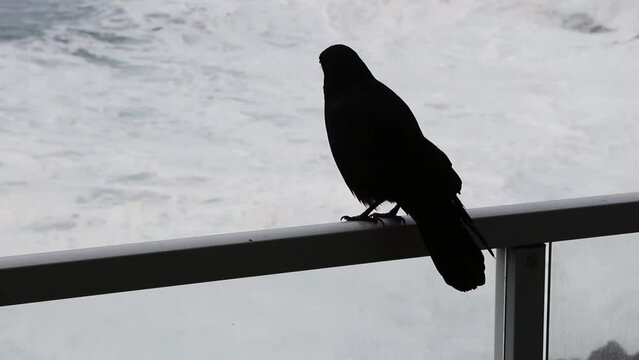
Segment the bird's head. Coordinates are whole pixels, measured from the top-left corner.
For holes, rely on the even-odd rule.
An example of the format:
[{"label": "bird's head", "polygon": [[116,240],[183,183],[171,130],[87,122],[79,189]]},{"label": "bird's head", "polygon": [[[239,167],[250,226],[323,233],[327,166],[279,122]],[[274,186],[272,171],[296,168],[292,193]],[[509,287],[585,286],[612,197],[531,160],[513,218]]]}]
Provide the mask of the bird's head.
[{"label": "bird's head", "polygon": [[320,54],[319,59],[324,75],[324,91],[341,90],[366,80],[374,79],[372,74],[356,52],[346,45],[337,44],[329,47]]}]

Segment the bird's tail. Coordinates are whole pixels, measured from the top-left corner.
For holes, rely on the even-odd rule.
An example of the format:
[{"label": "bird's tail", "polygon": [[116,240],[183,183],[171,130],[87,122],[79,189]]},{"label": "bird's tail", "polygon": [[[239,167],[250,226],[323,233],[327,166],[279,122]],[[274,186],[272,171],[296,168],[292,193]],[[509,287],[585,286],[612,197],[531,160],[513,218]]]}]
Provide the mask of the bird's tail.
[{"label": "bird's tail", "polygon": [[432,201],[419,201],[402,203],[401,207],[415,220],[422,238],[429,252],[435,267],[449,285],[460,291],[467,291],[472,290],[485,283],[485,268],[483,255],[473,238],[471,231],[476,230],[472,224],[468,225],[465,216],[469,218],[460,201],[456,198],[448,200],[443,200],[438,203]]}]

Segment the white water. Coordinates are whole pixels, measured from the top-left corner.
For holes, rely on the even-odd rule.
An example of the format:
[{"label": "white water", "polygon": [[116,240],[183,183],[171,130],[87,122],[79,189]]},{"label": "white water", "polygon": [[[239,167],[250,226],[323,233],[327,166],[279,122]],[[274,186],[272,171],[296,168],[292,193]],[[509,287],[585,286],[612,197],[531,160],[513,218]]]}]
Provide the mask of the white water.
[{"label": "white water", "polygon": [[[445,1],[332,1],[307,3],[294,1],[90,1],[74,2],[38,1],[16,2],[0,0],[0,122],[0,254],[5,255],[335,221],[342,215],[362,211],[341,180],[329,153],[323,126],[321,76],[317,55],[328,45],[339,42],[356,48],[376,76],[407,100],[427,136],[447,152],[464,181],[463,200],[470,207],[633,191],[637,190],[639,83],[639,5],[636,1]],[[355,326],[346,344],[331,343],[335,353],[316,353],[320,357],[408,358],[430,355],[453,359],[467,353],[429,352],[444,340],[468,341],[458,348],[488,359],[492,346],[491,313],[477,316],[471,309],[457,316],[476,316],[477,339],[457,331],[465,322],[450,326],[452,336],[440,329],[455,312],[449,304],[467,307],[474,301],[490,312],[492,289],[459,300],[438,283],[424,259],[362,267],[362,271],[340,268],[315,275],[332,297],[323,300],[328,309],[348,308],[364,300],[384,315],[401,298],[412,298],[405,311],[415,324],[396,324],[397,316],[389,315],[367,330]],[[308,274],[297,274],[286,280],[249,279],[217,286],[244,286],[269,295],[288,308],[317,297],[292,300],[297,290],[308,286]],[[605,334],[584,346],[567,347],[559,356],[584,356],[611,337]],[[383,337],[395,331],[417,337],[410,345]],[[360,300],[350,303],[338,294],[359,285]],[[344,353],[357,335],[370,337],[372,343]],[[28,335],[11,337],[11,346],[28,349]],[[301,335],[290,340],[305,350],[314,340]],[[296,327],[273,315],[292,335]],[[235,354],[239,358],[256,357],[262,350],[251,352]],[[227,295],[230,307],[239,295],[230,291]],[[296,358],[305,352],[301,350],[279,357]],[[44,355],[25,350],[24,359]],[[260,322],[250,329],[273,328]],[[412,281],[396,280],[408,272]],[[47,356],[66,358],[50,349]],[[395,282],[405,285],[387,291]],[[308,321],[319,321],[324,311]],[[257,301],[250,306],[267,306]]]}]

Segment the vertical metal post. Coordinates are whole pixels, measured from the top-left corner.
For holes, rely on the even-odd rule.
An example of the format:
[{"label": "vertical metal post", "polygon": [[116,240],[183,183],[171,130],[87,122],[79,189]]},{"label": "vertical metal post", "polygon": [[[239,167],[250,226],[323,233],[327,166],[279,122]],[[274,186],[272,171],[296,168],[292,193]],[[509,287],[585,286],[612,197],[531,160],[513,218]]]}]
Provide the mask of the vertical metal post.
[{"label": "vertical metal post", "polygon": [[494,360],[504,360],[504,345],[505,313],[505,300],[506,278],[506,248],[500,248],[496,250],[496,272],[495,295],[495,315],[494,338]]},{"label": "vertical metal post", "polygon": [[552,265],[552,242],[549,242],[547,249],[546,281],[545,304],[546,313],[545,316],[545,337],[544,341],[545,349],[544,360],[549,360],[549,347],[550,325],[550,313],[551,309],[550,304],[551,291],[552,279],[551,275]]},{"label": "vertical metal post", "polygon": [[[509,248],[498,252],[498,264],[496,322],[495,352],[495,360],[542,360],[544,353],[544,312],[545,270],[545,244],[539,245]],[[499,284],[501,283],[505,285],[500,293]],[[500,278],[500,270],[505,272]],[[500,298],[503,306],[499,307]]]}]

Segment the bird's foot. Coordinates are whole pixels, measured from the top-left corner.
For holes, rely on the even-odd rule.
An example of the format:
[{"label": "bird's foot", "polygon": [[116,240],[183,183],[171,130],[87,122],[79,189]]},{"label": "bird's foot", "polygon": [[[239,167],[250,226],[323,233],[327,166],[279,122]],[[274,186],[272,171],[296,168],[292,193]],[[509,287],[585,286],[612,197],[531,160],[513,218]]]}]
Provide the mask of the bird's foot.
[{"label": "bird's foot", "polygon": [[381,223],[383,226],[383,222],[381,219],[375,218],[375,217],[363,214],[359,214],[361,215],[351,216],[346,216],[346,215],[341,217],[341,221],[344,221],[348,222],[353,221],[360,221],[371,222],[376,224]]},{"label": "bird's foot", "polygon": [[401,216],[397,215],[397,213],[389,212],[387,213],[374,213],[369,216],[376,219],[378,219],[383,222],[382,219],[387,219],[399,222],[403,225],[405,225],[405,219]]}]

